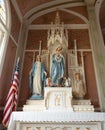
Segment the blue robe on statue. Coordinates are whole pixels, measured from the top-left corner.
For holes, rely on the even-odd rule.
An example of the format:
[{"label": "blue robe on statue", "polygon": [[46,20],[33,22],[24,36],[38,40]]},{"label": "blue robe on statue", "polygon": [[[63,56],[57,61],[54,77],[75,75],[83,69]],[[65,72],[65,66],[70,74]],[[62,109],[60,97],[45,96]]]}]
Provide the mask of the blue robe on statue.
[{"label": "blue robe on statue", "polygon": [[53,54],[52,57],[52,61],[51,74],[52,83],[54,86],[59,85],[59,81],[63,78],[64,74],[65,67],[65,63],[63,55],[60,54],[58,57],[56,54]]}]

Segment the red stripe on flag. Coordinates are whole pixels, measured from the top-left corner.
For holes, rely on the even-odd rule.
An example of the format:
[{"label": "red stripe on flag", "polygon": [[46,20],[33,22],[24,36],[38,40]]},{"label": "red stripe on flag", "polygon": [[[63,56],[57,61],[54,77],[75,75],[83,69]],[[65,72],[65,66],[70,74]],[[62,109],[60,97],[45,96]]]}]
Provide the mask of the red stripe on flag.
[{"label": "red stripe on flag", "polygon": [[5,115],[10,107],[12,103],[12,99],[5,108],[3,115],[4,114]]}]

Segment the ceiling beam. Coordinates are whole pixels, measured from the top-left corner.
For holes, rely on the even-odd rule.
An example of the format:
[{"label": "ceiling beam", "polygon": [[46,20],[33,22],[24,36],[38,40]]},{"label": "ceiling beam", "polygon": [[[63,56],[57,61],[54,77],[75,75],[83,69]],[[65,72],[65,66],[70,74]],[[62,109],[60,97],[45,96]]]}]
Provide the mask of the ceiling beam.
[{"label": "ceiling beam", "polygon": [[[59,8],[59,10],[65,9],[63,8],[73,7],[84,6],[86,5],[82,2],[78,2],[80,3],[71,3],[73,4],[70,3],[65,5],[65,4],[57,6],[56,4],[56,6],[52,6],[48,8],[43,9],[44,8],[40,8],[42,9],[44,10],[37,11],[33,10],[36,11],[32,13],[34,14],[30,16],[29,19],[26,19],[25,17],[25,19],[29,25],[30,23],[31,25],[32,21],[41,16],[51,12],[56,11],[57,8]],[[67,13],[71,13],[74,11],[70,11]],[[75,12],[75,14],[79,14],[77,13]],[[65,10],[63,10],[63,11],[64,11]]]},{"label": "ceiling beam", "polygon": [[69,0],[63,1],[65,0],[61,0],[59,1],[53,1],[42,4],[33,8],[27,12],[24,16],[25,19],[29,19],[30,17],[31,16],[36,13],[40,11],[40,10],[44,10],[49,8],[56,7],[57,8],[58,7],[59,9],[59,6],[67,5],[70,4],[68,5],[72,4],[71,5],[80,3],[84,4],[83,0]]},{"label": "ceiling beam", "polygon": [[19,7],[17,1],[15,0],[11,0],[12,3],[16,12],[21,23],[23,22],[23,17]]},{"label": "ceiling beam", "polygon": [[[64,28],[67,29],[88,29],[89,27],[89,25],[87,24],[64,24]],[[29,25],[28,28],[30,30],[46,30],[51,29],[51,24],[42,24],[40,25]]]},{"label": "ceiling beam", "polygon": [[88,6],[92,6],[90,5],[94,6],[96,1],[97,0],[84,0],[87,5]]}]

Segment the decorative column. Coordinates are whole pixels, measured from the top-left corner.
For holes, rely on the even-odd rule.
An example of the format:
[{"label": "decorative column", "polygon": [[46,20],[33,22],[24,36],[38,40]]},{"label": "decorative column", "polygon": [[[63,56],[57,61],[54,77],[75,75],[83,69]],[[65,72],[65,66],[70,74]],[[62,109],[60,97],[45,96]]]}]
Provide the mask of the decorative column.
[{"label": "decorative column", "polygon": [[90,39],[92,50],[94,65],[96,77],[97,86],[99,98],[100,103],[101,111],[104,111],[105,109],[105,57],[104,54],[105,56],[104,52],[105,54],[104,50],[105,51],[101,42],[100,41],[100,37],[97,23],[96,20],[97,22],[95,11],[94,5],[91,1],[93,0],[85,0],[86,4],[87,4],[87,8],[89,20],[89,29]]},{"label": "decorative column", "polygon": [[22,74],[23,69],[24,59],[25,54],[24,51],[26,47],[27,36],[28,32],[28,28],[26,22],[25,24],[25,20],[22,24],[21,22],[21,28],[19,41],[17,42],[19,42],[18,47],[16,54],[16,57],[20,57],[20,71],[19,75],[20,79],[19,88],[18,92],[19,90],[18,97],[18,103],[19,105],[19,100],[20,96],[19,98],[20,94],[21,87],[20,89],[21,84]]}]

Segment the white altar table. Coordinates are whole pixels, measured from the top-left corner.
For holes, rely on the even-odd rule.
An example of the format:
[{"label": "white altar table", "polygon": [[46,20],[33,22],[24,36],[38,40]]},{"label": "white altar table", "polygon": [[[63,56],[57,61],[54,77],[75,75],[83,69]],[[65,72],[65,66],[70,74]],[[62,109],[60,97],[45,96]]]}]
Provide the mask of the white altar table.
[{"label": "white altar table", "polygon": [[[83,123],[83,125],[84,125],[90,122],[90,126],[92,122],[96,124],[97,126],[97,123],[100,124],[100,128],[96,126],[94,129],[95,130],[105,130],[105,113],[97,112],[76,112],[62,111],[56,112],[45,110],[47,111],[39,112],[22,112],[24,111],[20,112],[13,112],[11,116],[8,128],[8,130],[33,130],[33,129],[32,127],[31,129],[31,125],[33,125],[33,123],[35,128],[35,124],[39,123],[40,123],[40,125],[44,123],[45,126],[46,122],[48,125],[48,123],[52,125],[52,123],[56,123],[61,124],[62,122],[64,127],[64,124],[69,123],[69,125],[74,123],[74,124]],[[26,126],[22,127],[21,129],[22,122],[24,125],[27,124],[28,124],[30,127],[24,127]],[[36,128],[34,130],[42,130],[40,126],[40,128],[41,129],[36,129],[38,128],[39,128],[39,127]],[[50,128],[48,129],[46,128],[45,130],[50,130]],[[93,130],[89,128],[90,129],[86,129],[87,130]],[[71,125],[70,128],[71,128],[70,130],[72,130]],[[103,128],[101,127],[103,124]],[[60,129],[63,130],[63,129],[64,128]],[[77,130],[77,127],[76,129],[74,130]],[[78,130],[82,130],[80,129],[78,129]],[[82,128],[84,130],[86,130],[84,129]],[[57,128],[56,130],[58,130]],[[68,130],[70,129],[66,129]],[[92,125],[93,127],[93,124]]]}]

